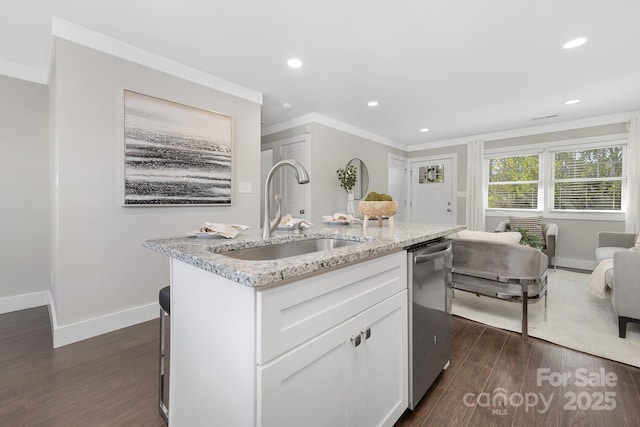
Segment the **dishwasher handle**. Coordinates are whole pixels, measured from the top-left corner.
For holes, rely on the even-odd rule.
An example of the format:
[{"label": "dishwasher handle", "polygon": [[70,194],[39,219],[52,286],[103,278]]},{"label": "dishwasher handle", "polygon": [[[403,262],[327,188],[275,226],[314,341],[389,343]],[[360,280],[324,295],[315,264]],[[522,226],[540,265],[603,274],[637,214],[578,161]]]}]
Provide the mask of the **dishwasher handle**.
[{"label": "dishwasher handle", "polygon": [[414,260],[415,264],[417,264],[431,261],[438,258],[446,256],[451,252],[451,244],[450,244],[446,246],[446,248],[440,251],[434,253],[421,255],[415,255]]}]

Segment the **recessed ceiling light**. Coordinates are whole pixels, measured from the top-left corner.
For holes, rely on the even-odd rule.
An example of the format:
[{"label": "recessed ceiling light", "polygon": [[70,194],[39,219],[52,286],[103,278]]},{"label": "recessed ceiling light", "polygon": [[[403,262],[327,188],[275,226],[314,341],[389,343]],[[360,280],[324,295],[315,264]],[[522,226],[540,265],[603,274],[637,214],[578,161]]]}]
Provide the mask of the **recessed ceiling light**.
[{"label": "recessed ceiling light", "polygon": [[430,130],[427,128],[422,128],[421,127],[420,132],[427,132]]},{"label": "recessed ceiling light", "polygon": [[578,99],[572,99],[574,100],[569,100],[564,103],[567,105],[576,104],[580,102],[580,100]]},{"label": "recessed ceiling light", "polygon": [[566,49],[570,49],[583,45],[587,40],[586,38],[582,37],[568,41],[562,46]]},{"label": "recessed ceiling light", "polygon": [[301,67],[303,64],[301,60],[296,58],[292,58],[287,61],[287,65],[292,68],[296,69]]},{"label": "recessed ceiling light", "polygon": [[380,104],[376,101],[371,101],[366,104],[370,107],[375,107],[379,105]]},{"label": "recessed ceiling light", "polygon": [[285,102],[281,104],[282,109],[284,110],[288,110],[292,108],[292,104],[287,102]]}]

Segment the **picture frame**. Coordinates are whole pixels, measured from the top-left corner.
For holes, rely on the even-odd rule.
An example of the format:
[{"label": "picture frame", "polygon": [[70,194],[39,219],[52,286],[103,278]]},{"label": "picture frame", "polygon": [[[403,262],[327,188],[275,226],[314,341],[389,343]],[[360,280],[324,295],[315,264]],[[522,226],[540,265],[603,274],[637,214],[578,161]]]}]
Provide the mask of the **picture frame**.
[{"label": "picture frame", "polygon": [[193,107],[124,89],[124,183],[123,206],[230,206],[232,201],[232,116]]}]

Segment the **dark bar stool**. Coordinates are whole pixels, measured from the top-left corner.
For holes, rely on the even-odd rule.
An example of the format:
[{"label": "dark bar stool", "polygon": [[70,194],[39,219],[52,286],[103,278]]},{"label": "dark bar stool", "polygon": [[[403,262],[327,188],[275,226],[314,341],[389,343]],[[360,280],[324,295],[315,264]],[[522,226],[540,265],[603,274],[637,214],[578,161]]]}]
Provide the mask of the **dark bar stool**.
[{"label": "dark bar stool", "polygon": [[166,317],[170,315],[170,286],[166,286],[159,291],[160,319],[160,349],[159,372],[159,408],[162,415],[168,423],[168,419],[169,410],[164,400],[164,388],[165,366],[165,327]]}]

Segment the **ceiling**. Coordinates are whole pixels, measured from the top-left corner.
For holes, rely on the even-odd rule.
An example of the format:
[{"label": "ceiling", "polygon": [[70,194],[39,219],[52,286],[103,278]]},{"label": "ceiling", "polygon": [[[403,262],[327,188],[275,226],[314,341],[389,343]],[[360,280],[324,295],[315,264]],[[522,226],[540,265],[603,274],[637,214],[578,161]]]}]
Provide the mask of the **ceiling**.
[{"label": "ceiling", "polygon": [[[48,73],[51,44],[51,15],[245,87],[263,93],[262,119],[264,128],[314,113],[407,146],[631,111],[640,110],[640,0],[399,0],[270,0],[114,0],[99,2],[80,0],[3,0],[0,18],[0,73],[5,69],[20,70],[28,80]],[[577,37],[587,37],[587,43],[573,50],[562,49],[564,43]],[[303,67],[291,70],[285,62],[293,56],[303,60]],[[380,102],[376,108],[366,106],[371,99]],[[570,99],[581,99],[578,104],[564,105]]]}]

